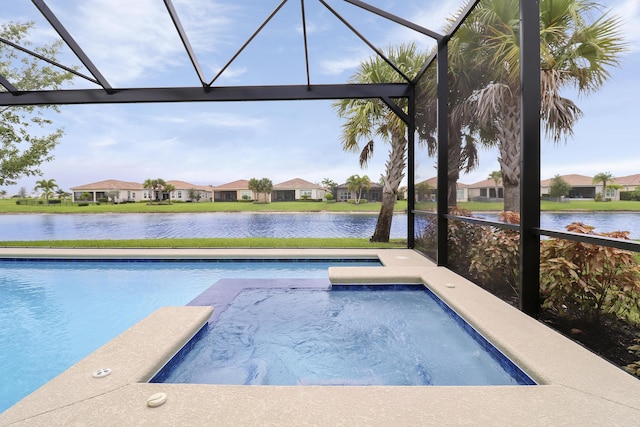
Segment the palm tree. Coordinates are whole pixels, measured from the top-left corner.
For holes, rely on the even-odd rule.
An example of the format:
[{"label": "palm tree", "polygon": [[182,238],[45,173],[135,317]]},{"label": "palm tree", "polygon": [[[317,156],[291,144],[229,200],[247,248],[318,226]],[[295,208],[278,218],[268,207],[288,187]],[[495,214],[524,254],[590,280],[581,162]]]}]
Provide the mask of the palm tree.
[{"label": "palm tree", "polygon": [[[388,243],[398,188],[404,176],[407,148],[406,125],[381,99],[346,99],[337,102],[333,105],[340,117],[348,120],[343,124],[342,139],[343,151],[360,152],[359,164],[364,168],[373,155],[376,137],[383,141],[390,143],[391,147],[383,181],[383,189],[382,204],[372,241]],[[354,83],[381,83],[404,82],[404,78],[380,57],[365,60],[350,80]],[[418,52],[414,44],[388,48],[387,57],[407,76],[412,79],[420,70],[426,61],[426,54]],[[406,111],[407,107],[406,101],[397,101],[399,106]],[[362,150],[359,144],[360,140],[365,142]]]},{"label": "palm tree", "polygon": [[57,195],[59,199],[64,200],[72,195],[61,188],[58,188],[56,191],[56,195]]},{"label": "palm tree", "polygon": [[609,172],[602,172],[594,176],[592,180],[593,184],[603,183],[602,197],[606,198],[607,196],[606,197],[607,184],[615,180],[614,176]]},{"label": "palm tree", "polygon": [[168,197],[168,201],[170,205],[171,203],[171,192],[175,191],[176,189],[174,185],[170,184],[165,184],[163,188],[163,191],[167,193]]},{"label": "palm tree", "polygon": [[58,186],[55,181],[55,179],[51,179],[47,180],[43,179],[36,182],[36,186],[34,187],[34,191],[42,190],[42,196],[46,199],[47,205],[49,202],[49,198],[54,195],[55,190]]},{"label": "palm tree", "polygon": [[[560,95],[561,88],[576,87],[580,94],[588,94],[600,88],[609,76],[608,68],[619,64],[618,57],[625,49],[620,30],[621,24],[619,19],[601,12],[601,6],[591,0],[541,0],[541,116],[547,135],[556,143],[571,137],[573,127],[582,113],[573,101]],[[520,211],[520,80],[519,57],[519,0],[483,0],[463,25],[476,31],[484,57],[476,56],[477,64],[486,74],[484,78],[487,83],[469,98],[469,105],[482,127],[482,138],[485,143],[497,145],[504,189],[505,211]]]},{"label": "palm tree", "polygon": [[494,180],[495,196],[497,198],[499,198],[499,185],[501,181],[502,177],[502,175],[500,171],[493,171],[489,174],[488,179]]},{"label": "palm tree", "polygon": [[149,202],[152,203],[155,198],[155,188],[156,190],[158,184],[156,179],[146,179],[143,184],[143,188],[149,191]]},{"label": "palm tree", "polygon": [[365,175],[361,177],[357,174],[351,176],[347,179],[348,191],[356,193],[355,200],[355,204],[359,204],[361,199],[363,190],[367,191],[371,188],[371,183],[369,177]]}]

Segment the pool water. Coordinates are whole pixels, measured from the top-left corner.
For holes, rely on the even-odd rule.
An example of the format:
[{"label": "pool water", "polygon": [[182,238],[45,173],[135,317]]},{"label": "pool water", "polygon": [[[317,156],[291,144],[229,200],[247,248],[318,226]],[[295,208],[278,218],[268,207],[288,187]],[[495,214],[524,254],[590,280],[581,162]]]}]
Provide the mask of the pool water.
[{"label": "pool water", "polygon": [[380,265],[378,260],[315,260],[304,262],[227,260],[197,261],[84,261],[2,260],[0,264],[0,412],[7,408],[162,306],[185,305],[218,280],[224,278],[324,278],[328,284],[327,267],[334,265]]},{"label": "pool water", "polygon": [[535,384],[532,380],[490,344],[424,286],[357,286],[334,286],[331,290],[315,289],[249,288],[237,293],[231,304],[207,325],[151,382],[265,385],[497,385]]}]

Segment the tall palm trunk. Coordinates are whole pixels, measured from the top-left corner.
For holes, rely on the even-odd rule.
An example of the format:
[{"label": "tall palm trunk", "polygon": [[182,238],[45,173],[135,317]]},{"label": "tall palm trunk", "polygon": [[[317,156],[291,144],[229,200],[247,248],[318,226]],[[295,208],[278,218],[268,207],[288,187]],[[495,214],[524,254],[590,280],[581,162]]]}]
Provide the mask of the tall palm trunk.
[{"label": "tall palm trunk", "polygon": [[388,242],[390,237],[390,232],[395,204],[397,200],[397,194],[399,186],[404,176],[404,169],[406,162],[406,151],[407,141],[403,133],[396,131],[392,133],[391,142],[391,149],[389,157],[386,163],[386,173],[384,180],[382,200],[382,204],[374,234],[371,239],[372,242]]},{"label": "tall palm trunk", "polygon": [[499,143],[499,151],[500,155],[499,162],[501,169],[504,191],[504,211],[520,212],[520,168],[521,154],[520,131],[520,120],[519,99],[516,97],[509,97],[505,102],[501,109],[501,113],[499,118],[496,122],[497,135]]},{"label": "tall palm trunk", "polygon": [[461,158],[462,144],[461,133],[459,128],[454,126],[449,126],[448,145],[448,197],[447,202],[449,207],[453,207],[457,206],[457,183],[459,179],[460,171],[463,167]]}]

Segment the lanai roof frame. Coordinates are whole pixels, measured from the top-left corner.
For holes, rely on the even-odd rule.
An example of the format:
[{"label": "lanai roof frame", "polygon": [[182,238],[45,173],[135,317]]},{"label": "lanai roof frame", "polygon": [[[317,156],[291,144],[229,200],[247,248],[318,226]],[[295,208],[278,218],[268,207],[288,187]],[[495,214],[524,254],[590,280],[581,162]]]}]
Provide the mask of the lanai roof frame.
[{"label": "lanai roof frame", "polygon": [[[20,91],[4,76],[0,75],[0,85],[7,91],[0,91],[0,106],[124,103],[179,102],[214,102],[380,98],[408,123],[409,133],[408,160],[409,226],[407,232],[408,247],[413,248],[413,210],[415,142],[415,108],[412,89],[426,69],[436,60],[439,70],[448,70],[447,49],[449,39],[481,0],[470,0],[446,33],[442,35],[414,24],[359,0],[343,0],[350,4],[423,34],[436,40],[438,49],[414,80],[400,83],[360,85],[354,84],[316,85],[311,83],[307,72],[307,85],[257,86],[213,86],[215,79],[207,83],[173,6],[172,0],[163,0],[201,83],[201,87],[138,88],[130,87],[113,88],[69,34],[43,0],[31,0],[89,71],[92,77],[73,71],[78,76],[99,85],[101,89],[64,89],[49,91]],[[521,34],[521,115],[522,169],[521,188],[526,187],[533,193],[539,194],[540,176],[540,92],[539,66],[540,54],[539,14],[540,0],[520,0]],[[540,203],[535,197],[522,198],[520,231],[521,239],[521,309],[534,316],[538,309],[539,281],[539,240],[543,235],[639,251],[637,242],[620,242],[598,237],[551,231],[540,229]],[[447,219],[466,220],[448,214],[446,203],[447,186],[441,185],[438,190],[438,265],[447,266]],[[447,110],[441,107],[438,111],[438,182],[447,182]],[[447,105],[448,97],[447,72],[438,72],[438,105]],[[392,99],[409,99],[409,110],[406,115]],[[39,58],[68,71],[73,69],[40,57]],[[32,56],[39,56],[25,48],[13,46]],[[324,0],[319,0],[326,8],[331,9]],[[11,44],[4,39],[0,43]],[[502,227],[498,222],[490,224]],[[302,13],[303,26],[306,18]],[[373,47],[365,38],[365,43]]]}]

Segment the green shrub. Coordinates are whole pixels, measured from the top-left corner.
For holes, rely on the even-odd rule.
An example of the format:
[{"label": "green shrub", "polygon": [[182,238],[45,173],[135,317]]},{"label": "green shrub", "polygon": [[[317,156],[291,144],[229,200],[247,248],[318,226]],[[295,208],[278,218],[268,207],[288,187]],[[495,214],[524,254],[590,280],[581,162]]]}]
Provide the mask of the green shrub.
[{"label": "green shrub", "polygon": [[325,193],[324,197],[327,201],[331,201],[334,200],[334,197],[332,193]]},{"label": "green shrub", "polygon": [[48,204],[61,204],[62,201],[59,199],[52,199],[48,201]]},{"label": "green shrub", "polygon": [[[506,297],[512,291],[514,296],[519,296],[519,249],[520,237],[519,232],[496,227],[486,227],[475,245],[469,247],[471,256],[470,271],[473,276],[478,279],[483,287],[498,295]],[[519,224],[519,214],[514,212],[501,212],[500,221],[512,224]]]},{"label": "green shrub", "polygon": [[110,200],[107,198],[99,198],[98,197],[97,202],[104,203],[106,203]]},{"label": "green shrub", "polygon": [[[471,261],[470,252],[470,248],[477,246],[483,227],[462,221],[448,220],[448,266],[454,271],[466,277],[470,277],[469,273],[469,269]],[[426,224],[417,239],[416,245],[419,245],[429,257],[436,260],[437,236],[437,220],[435,216],[429,216],[426,221]],[[449,207],[449,213],[453,215],[467,217],[473,217],[471,211],[455,207]]]},{"label": "green shrub", "polygon": [[[640,268],[634,252],[608,247],[560,239],[550,239],[542,242],[541,259],[541,292],[544,299],[543,307],[554,310],[562,315],[569,315],[587,322],[598,322],[604,317],[618,318],[629,321],[638,321],[635,317],[640,309]],[[593,227],[578,223],[573,223],[566,227],[569,232],[595,235],[628,240],[628,232],[593,233]]]},{"label": "green shrub", "polygon": [[82,202],[77,204],[79,207],[89,206],[89,203],[85,202]]}]

